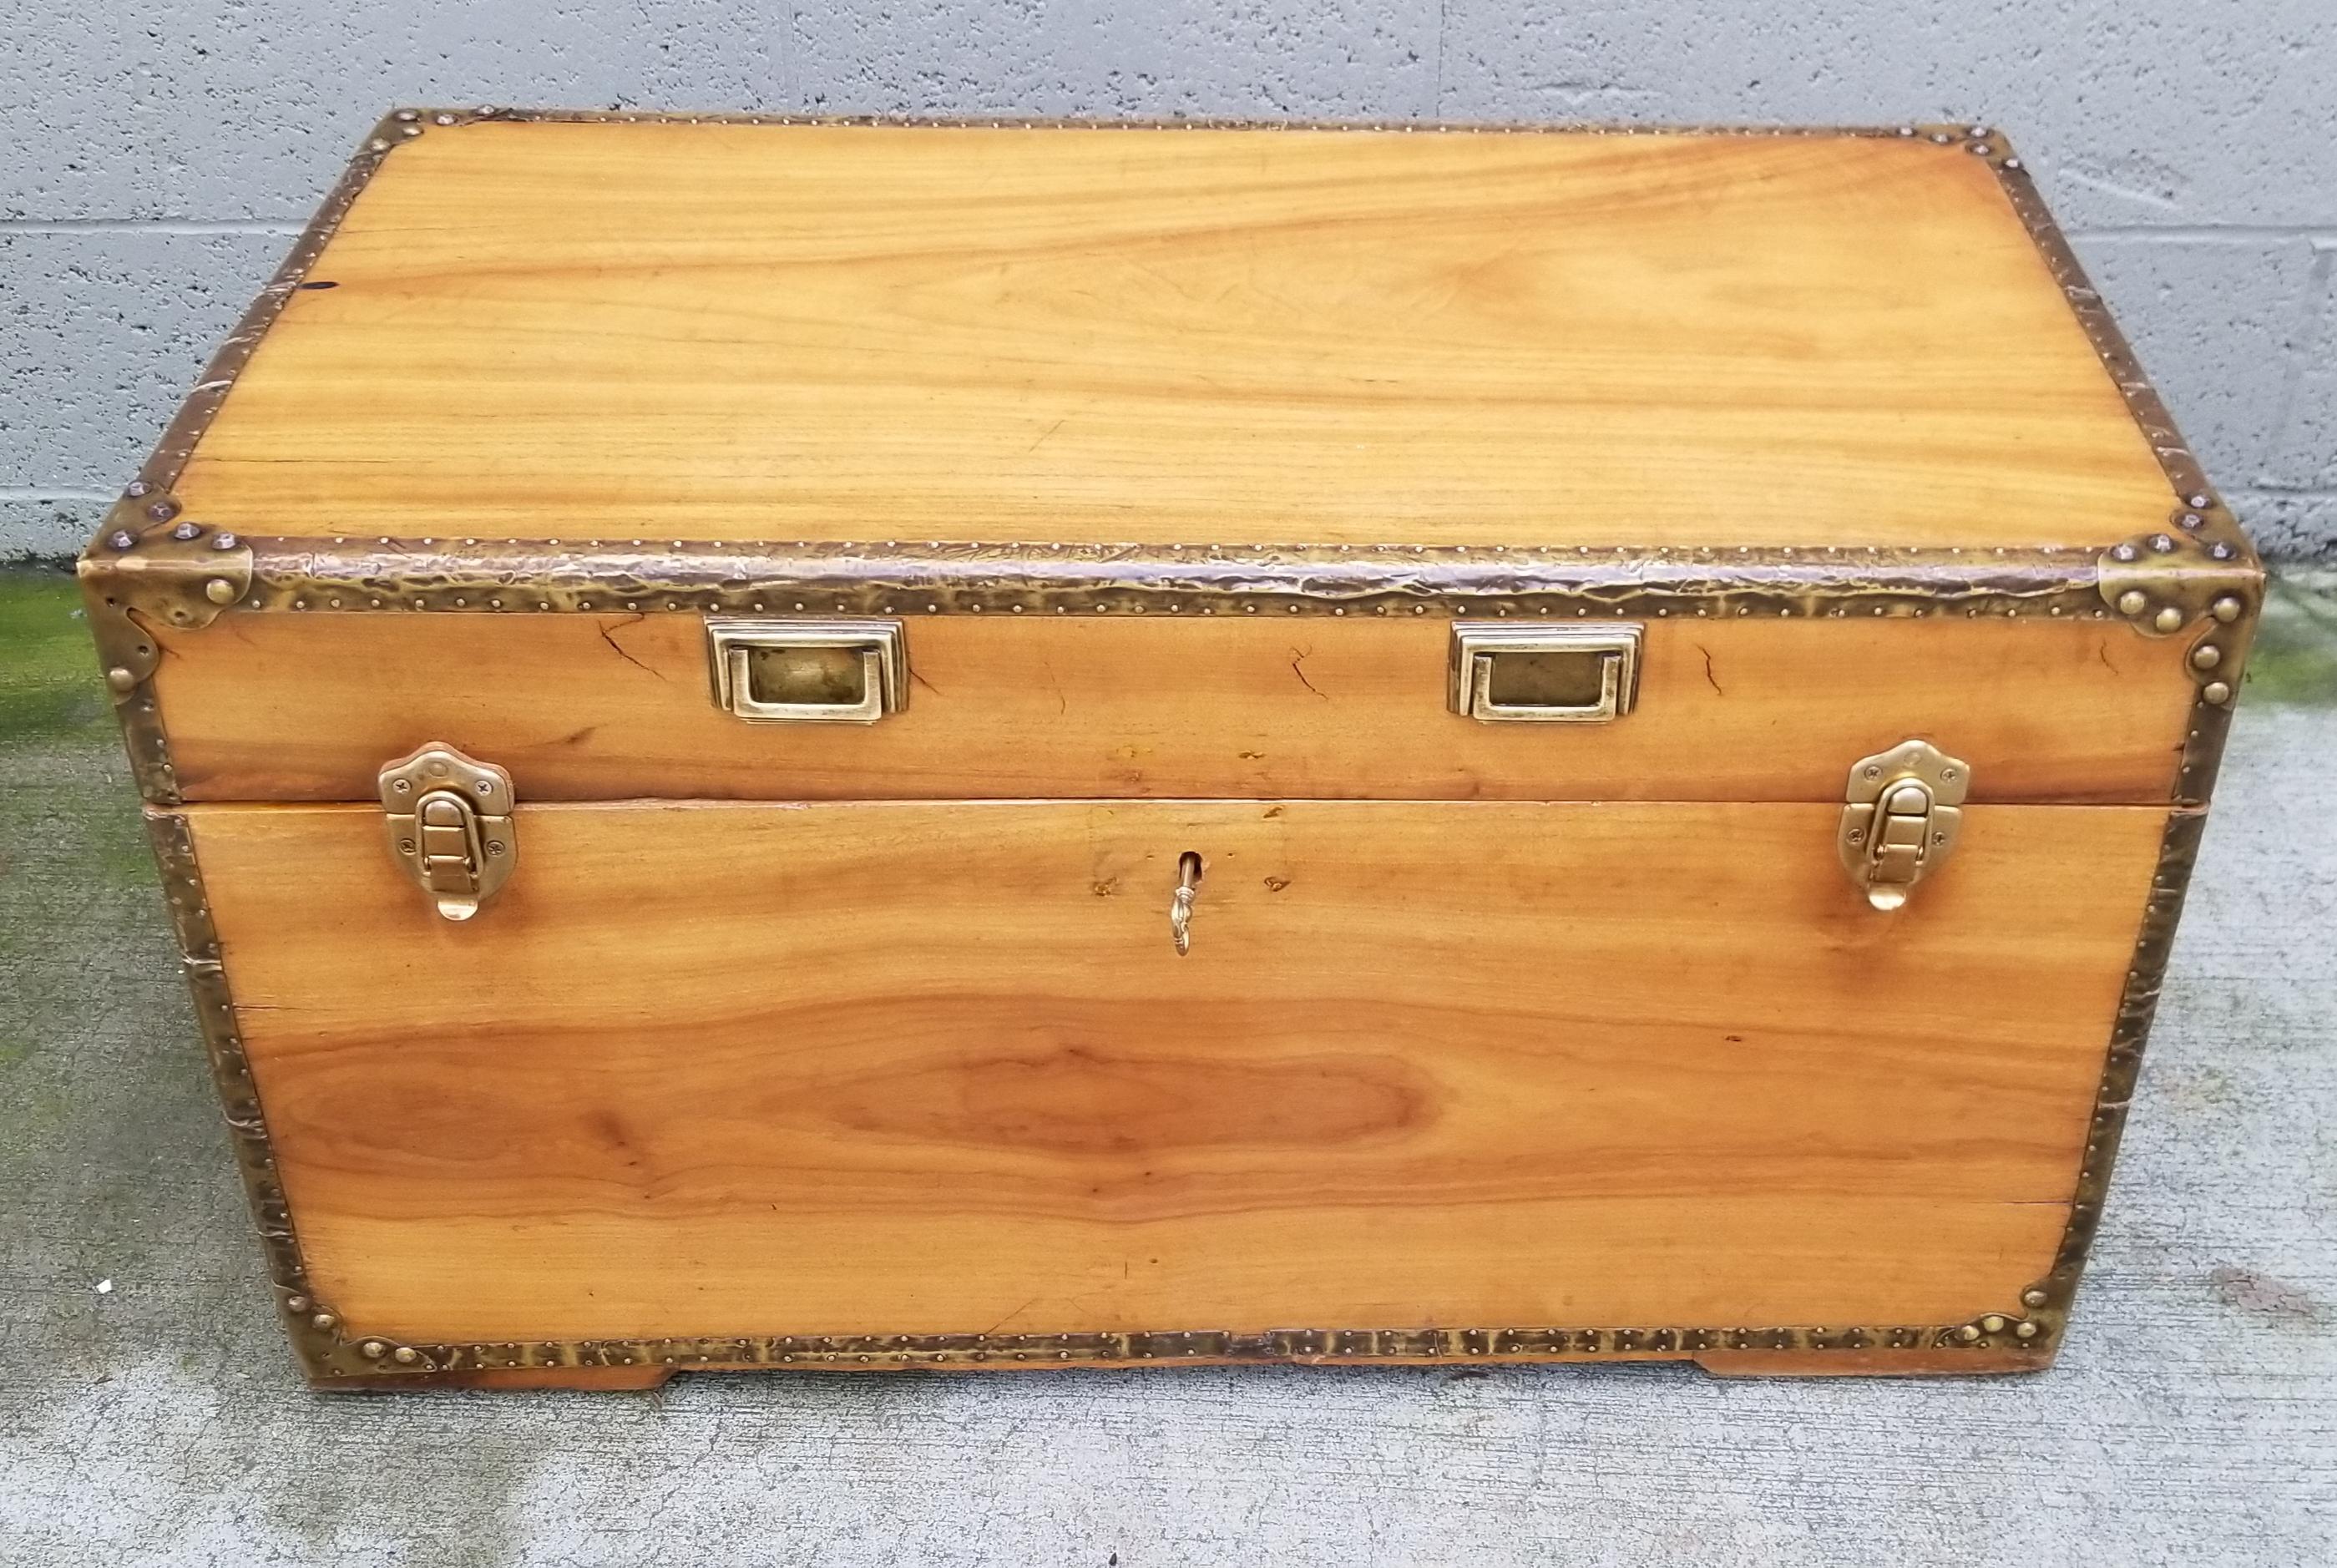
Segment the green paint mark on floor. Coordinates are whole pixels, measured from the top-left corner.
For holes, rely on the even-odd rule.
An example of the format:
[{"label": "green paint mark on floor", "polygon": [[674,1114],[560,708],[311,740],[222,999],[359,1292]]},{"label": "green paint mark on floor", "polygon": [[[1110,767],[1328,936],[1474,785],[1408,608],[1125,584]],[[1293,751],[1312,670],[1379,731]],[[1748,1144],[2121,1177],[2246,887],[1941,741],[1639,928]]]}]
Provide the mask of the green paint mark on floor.
[{"label": "green paint mark on floor", "polygon": [[2264,612],[2250,657],[2245,685],[2245,701],[2287,705],[2337,706],[2337,571],[2299,569],[2275,574],[2269,583]]},{"label": "green paint mark on floor", "polygon": [[111,711],[97,669],[93,644],[83,615],[77,585],[70,576],[47,572],[0,571],[0,741],[62,736],[111,723]]}]

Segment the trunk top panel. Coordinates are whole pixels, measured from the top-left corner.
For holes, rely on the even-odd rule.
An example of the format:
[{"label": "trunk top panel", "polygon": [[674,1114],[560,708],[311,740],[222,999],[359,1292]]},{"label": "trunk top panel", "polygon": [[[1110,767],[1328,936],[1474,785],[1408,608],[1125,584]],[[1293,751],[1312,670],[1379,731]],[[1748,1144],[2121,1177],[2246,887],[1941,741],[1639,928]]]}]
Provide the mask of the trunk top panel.
[{"label": "trunk top panel", "polygon": [[1253,544],[2095,550],[2165,527],[2198,479],[2000,138],[1936,127],[1856,132],[1410,132],[1400,130],[847,125],[401,112],[361,153],[339,195],[143,479],[195,519],[249,535],[792,541]]}]

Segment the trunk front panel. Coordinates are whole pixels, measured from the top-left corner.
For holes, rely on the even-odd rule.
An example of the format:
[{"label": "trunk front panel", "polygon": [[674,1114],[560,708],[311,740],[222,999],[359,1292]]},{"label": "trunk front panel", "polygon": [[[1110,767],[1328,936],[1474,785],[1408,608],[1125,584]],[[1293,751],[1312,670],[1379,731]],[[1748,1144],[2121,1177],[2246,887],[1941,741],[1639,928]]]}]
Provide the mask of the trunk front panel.
[{"label": "trunk front panel", "polygon": [[[522,805],[510,887],[473,921],[439,921],[385,852],[378,812],[356,807],[197,807],[189,811],[250,1060],[313,1282],[352,1326],[413,1340],[1585,1325],[1941,1324],[2010,1308],[2054,1264],[2165,812],[2136,808],[1972,807],[1955,857],[1895,916],[1871,911],[1842,876],[1827,806],[1168,802]],[[1173,951],[1167,915],[1184,853],[1203,858],[1188,957]]]}]

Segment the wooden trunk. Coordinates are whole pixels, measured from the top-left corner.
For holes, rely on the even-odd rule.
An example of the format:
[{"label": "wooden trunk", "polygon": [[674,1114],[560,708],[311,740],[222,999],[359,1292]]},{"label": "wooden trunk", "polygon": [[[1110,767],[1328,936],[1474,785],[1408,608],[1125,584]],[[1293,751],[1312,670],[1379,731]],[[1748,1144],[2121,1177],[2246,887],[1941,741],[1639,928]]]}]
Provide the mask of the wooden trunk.
[{"label": "wooden trunk", "polygon": [[2174,431],[2000,136],[1962,126],[1785,132],[885,125],[404,110],[384,122],[86,553],[82,571],[284,1315],[318,1384],[637,1387],[682,1368],[1692,1358],[1718,1372],[1998,1372],[2048,1365],[2067,1328],[2262,591],[2257,560]]}]

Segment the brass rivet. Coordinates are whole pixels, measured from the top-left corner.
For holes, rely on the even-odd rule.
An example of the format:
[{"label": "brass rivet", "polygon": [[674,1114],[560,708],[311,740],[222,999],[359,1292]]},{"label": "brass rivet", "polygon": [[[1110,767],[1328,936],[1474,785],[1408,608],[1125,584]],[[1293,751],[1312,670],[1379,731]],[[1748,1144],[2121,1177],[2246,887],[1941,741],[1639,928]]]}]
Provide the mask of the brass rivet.
[{"label": "brass rivet", "polygon": [[2001,1331],[2007,1325],[2007,1319],[2000,1315],[1990,1314],[1981,1318],[1980,1326],[1984,1331],[1993,1333]]},{"label": "brass rivet", "polygon": [[2219,663],[2221,656],[2220,649],[2214,644],[2205,644],[2194,650],[2191,655],[2191,662],[2196,668],[2204,670],[2213,669]]},{"label": "brass rivet", "polygon": [[238,597],[238,590],[234,583],[225,578],[214,578],[206,583],[204,593],[207,598],[214,603],[224,604],[230,603]]},{"label": "brass rivet", "polygon": [[2018,1338],[2027,1339],[2035,1338],[2039,1331],[2037,1323],[2024,1321],[2015,1326],[2015,1333]]},{"label": "brass rivet", "polygon": [[360,1347],[360,1353],[367,1358],[379,1358],[386,1353],[387,1348],[384,1343],[378,1340],[367,1340]]},{"label": "brass rivet", "polygon": [[318,1312],[309,1319],[314,1328],[320,1330],[328,1330],[334,1328],[337,1321],[334,1314],[328,1312]]},{"label": "brass rivet", "polygon": [[1980,1331],[1977,1326],[1968,1324],[1956,1330],[1956,1337],[1961,1340],[1966,1342],[1976,1341],[1980,1336]]},{"label": "brass rivet", "polygon": [[2236,620],[2244,609],[2243,602],[2234,596],[2225,596],[2216,599],[2211,608],[2216,621],[2228,623]]},{"label": "brass rivet", "polygon": [[2155,625],[2161,632],[2171,632],[2180,628],[2184,620],[2183,612],[2177,606],[2168,605],[2159,611],[2155,620]]},{"label": "brass rivet", "polygon": [[109,686],[116,691],[126,692],[133,689],[137,683],[137,678],[128,668],[113,667],[107,671],[106,678]]},{"label": "brass rivet", "polygon": [[2225,682],[2220,681],[2209,682],[2202,691],[2203,700],[2213,705],[2222,706],[2230,700],[2232,693],[2230,686]]},{"label": "brass rivet", "polygon": [[2048,1299],[2048,1293],[2043,1289],[2032,1288],[2023,1293],[2021,1299],[2025,1305],[2033,1308],[2042,1307]]},{"label": "brass rivet", "polygon": [[295,1314],[305,1312],[310,1305],[308,1298],[302,1295],[294,1295],[288,1298],[285,1304],[288,1309]]},{"label": "brass rivet", "polygon": [[2121,613],[2131,617],[2140,615],[2147,606],[2147,597],[2139,590],[2128,590],[2120,595],[2116,604]]}]

